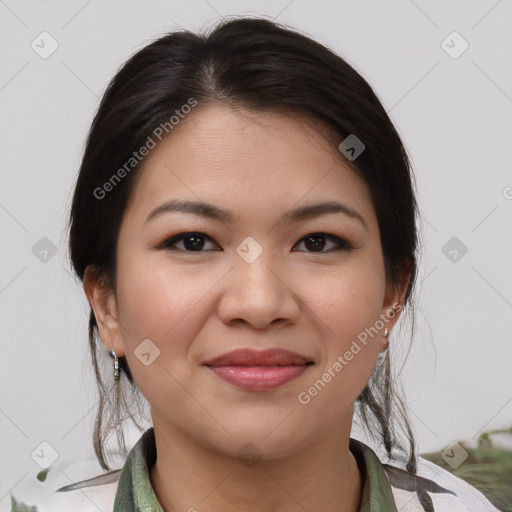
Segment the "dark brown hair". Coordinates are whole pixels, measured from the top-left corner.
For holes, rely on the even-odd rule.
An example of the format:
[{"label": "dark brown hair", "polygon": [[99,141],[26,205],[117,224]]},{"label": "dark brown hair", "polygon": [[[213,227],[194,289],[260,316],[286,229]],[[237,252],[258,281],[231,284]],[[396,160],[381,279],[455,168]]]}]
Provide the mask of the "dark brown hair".
[{"label": "dark brown hair", "polygon": [[[323,126],[337,145],[352,133],[365,144],[365,149],[355,161],[347,162],[369,187],[378,221],[387,278],[397,285],[399,268],[406,262],[410,267],[411,276],[404,303],[414,319],[414,309],[410,306],[417,268],[417,208],[409,159],[399,136],[381,103],[366,80],[342,58],[321,44],[285,26],[260,18],[236,18],[222,21],[205,35],[184,31],[170,33],[152,42],[133,55],[119,70],[106,89],[88,135],[74,194],[70,216],[70,251],[73,268],[81,281],[88,264],[96,269],[105,286],[116,291],[116,248],[119,229],[127,203],[133,191],[139,165],[134,165],[109,193],[99,198],[97,192],[132,156],[134,151],[143,146],[157,127],[169,122],[170,117],[192,98],[201,106],[214,102],[251,111],[280,111],[303,114]],[[390,458],[395,448],[408,459],[408,471],[416,472],[415,444],[403,401],[395,391],[388,352],[379,361],[368,384],[356,402],[356,412],[369,433],[383,444]],[[107,380],[112,388],[106,386],[101,375],[97,338],[97,323],[91,308],[89,324],[89,342],[100,398],[93,436],[95,452],[103,468],[110,469],[105,458],[105,438],[114,429],[124,450],[123,420],[130,418],[136,423],[141,396],[134,382],[125,358],[119,358],[122,376],[121,382],[113,384],[110,371]]]}]

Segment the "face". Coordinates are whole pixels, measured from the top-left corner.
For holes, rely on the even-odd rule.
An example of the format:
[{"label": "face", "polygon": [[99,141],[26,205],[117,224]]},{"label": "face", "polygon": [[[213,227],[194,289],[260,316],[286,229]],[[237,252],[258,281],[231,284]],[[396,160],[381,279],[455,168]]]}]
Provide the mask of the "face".
[{"label": "face", "polygon": [[[166,426],[211,449],[232,456],[247,442],[252,442],[268,459],[282,456],[314,442],[350,423],[353,404],[367,383],[384,343],[384,326],[391,330],[398,317],[395,306],[403,297],[404,288],[397,288],[386,281],[378,224],[368,188],[310,120],[274,113],[235,112],[227,107],[211,105],[194,112],[147,156],[121,224],[117,249],[117,301],[112,295],[105,304],[96,300],[95,285],[84,280],[86,291],[98,320],[100,338],[107,347],[126,357],[137,385],[152,407],[153,423]],[[267,350],[276,348],[292,351],[311,363],[278,370],[229,368],[214,371],[204,363],[235,349]],[[203,202],[225,212],[221,217],[162,207],[170,201]],[[304,209],[312,205],[333,202],[343,205],[337,209]],[[231,375],[234,381],[227,381],[218,375]],[[302,216],[288,213],[302,208]],[[281,379],[287,370],[291,380]]]}]

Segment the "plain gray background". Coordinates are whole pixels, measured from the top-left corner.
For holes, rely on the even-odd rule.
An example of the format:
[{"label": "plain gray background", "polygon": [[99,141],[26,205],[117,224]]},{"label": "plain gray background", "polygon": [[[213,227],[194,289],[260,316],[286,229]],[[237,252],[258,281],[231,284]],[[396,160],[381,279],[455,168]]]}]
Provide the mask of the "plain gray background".
[{"label": "plain gray background", "polygon": [[[482,431],[512,426],[512,243],[511,230],[512,198],[511,147],[512,137],[512,1],[444,1],[396,0],[365,1],[285,0],[259,1],[198,0],[188,1],[28,1],[0,0],[1,65],[0,70],[0,148],[1,152],[0,223],[2,245],[0,275],[0,330],[2,353],[0,360],[0,507],[8,507],[9,490],[38,468],[30,454],[45,440],[63,457],[92,456],[91,434],[96,395],[86,342],[88,305],[80,285],[72,277],[68,260],[66,224],[73,184],[77,174],[86,133],[106,85],[121,64],[149,40],[180,27],[195,30],[211,27],[221,16],[243,14],[271,16],[302,31],[341,54],[369,81],[391,116],[413,160],[423,221],[424,252],[421,262],[416,333],[402,376],[420,451],[442,449],[455,440],[474,442]],[[57,50],[45,60],[30,46],[46,30],[58,44]],[[36,254],[45,236],[58,250],[43,262]],[[399,360],[407,350],[408,340],[394,340],[392,351]],[[469,47],[456,59],[466,40]]]}]

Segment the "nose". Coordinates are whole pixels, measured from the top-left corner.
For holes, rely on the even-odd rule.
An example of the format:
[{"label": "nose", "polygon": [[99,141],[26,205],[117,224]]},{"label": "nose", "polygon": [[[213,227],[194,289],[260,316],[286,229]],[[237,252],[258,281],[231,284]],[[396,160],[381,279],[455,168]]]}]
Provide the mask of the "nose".
[{"label": "nose", "polygon": [[300,301],[292,289],[293,283],[289,273],[285,274],[281,266],[272,263],[271,258],[266,256],[264,251],[255,261],[248,263],[239,257],[235,258],[234,266],[223,281],[224,288],[218,308],[219,317],[227,325],[246,324],[255,329],[260,330],[279,325],[283,327],[297,322],[300,314]]}]

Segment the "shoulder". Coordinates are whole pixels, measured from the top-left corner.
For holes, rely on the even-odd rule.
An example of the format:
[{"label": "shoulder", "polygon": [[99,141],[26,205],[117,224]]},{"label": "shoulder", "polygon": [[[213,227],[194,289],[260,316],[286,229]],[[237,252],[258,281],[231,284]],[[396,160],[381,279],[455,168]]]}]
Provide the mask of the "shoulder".
[{"label": "shoulder", "polygon": [[392,489],[398,510],[416,511],[423,512],[424,510],[458,512],[500,512],[482,493],[463,480],[424,458],[418,457],[418,470],[416,475],[409,473],[400,467],[384,464]]},{"label": "shoulder", "polygon": [[45,476],[45,471],[29,473],[11,492],[11,512],[76,512],[98,512],[98,510],[112,510],[118,485],[120,470],[105,472],[96,460],[91,458],[77,461],[61,466],[51,466]]}]

